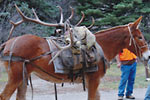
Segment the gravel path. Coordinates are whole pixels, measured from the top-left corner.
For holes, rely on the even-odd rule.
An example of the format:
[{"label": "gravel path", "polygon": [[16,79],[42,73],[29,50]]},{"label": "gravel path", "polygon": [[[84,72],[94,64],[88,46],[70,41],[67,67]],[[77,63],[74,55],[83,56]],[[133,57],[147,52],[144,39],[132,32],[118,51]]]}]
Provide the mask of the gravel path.
[{"label": "gravel path", "polygon": [[[57,84],[58,94],[58,100],[87,100],[87,92],[84,92],[83,89],[82,84],[70,84],[66,83],[68,84],[64,84],[64,87],[61,87],[61,84]],[[34,95],[34,96],[33,100],[55,100],[54,88],[53,83],[48,82],[40,79],[39,78],[35,78],[36,79],[33,79]],[[104,90],[100,91],[101,95],[101,100],[117,100],[117,90]],[[134,96],[137,98],[134,100],[143,100],[145,93],[146,89],[145,88],[143,89],[135,89],[134,92]],[[32,100],[31,95],[32,97],[31,93],[31,89],[29,85],[27,93],[27,100]],[[12,96],[11,100],[15,100],[16,91],[15,94]],[[2,91],[2,87],[0,90],[1,91]],[[125,99],[123,100],[128,100],[126,99]]]}]

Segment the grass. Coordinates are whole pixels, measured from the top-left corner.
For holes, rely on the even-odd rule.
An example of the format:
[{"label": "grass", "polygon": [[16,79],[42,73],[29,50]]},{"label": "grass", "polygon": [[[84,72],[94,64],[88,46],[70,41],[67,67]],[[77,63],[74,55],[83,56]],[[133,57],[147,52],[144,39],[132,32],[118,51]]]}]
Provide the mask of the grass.
[{"label": "grass", "polygon": [[7,80],[7,73],[5,72],[1,72],[0,83],[2,82],[6,82]]},{"label": "grass", "polygon": [[6,72],[0,72],[0,88],[2,88],[7,81],[8,80]]},{"label": "grass", "polygon": [[[108,69],[104,77],[101,81],[100,88],[106,90],[111,90],[109,89],[115,90],[113,89],[118,89],[118,87],[120,80],[121,72],[119,68],[117,68],[116,64],[112,64],[110,68],[111,69]],[[146,79],[145,72],[145,68],[143,64],[139,63],[137,67],[136,79],[135,80],[134,88],[146,88],[149,83],[150,82],[145,81]]]}]

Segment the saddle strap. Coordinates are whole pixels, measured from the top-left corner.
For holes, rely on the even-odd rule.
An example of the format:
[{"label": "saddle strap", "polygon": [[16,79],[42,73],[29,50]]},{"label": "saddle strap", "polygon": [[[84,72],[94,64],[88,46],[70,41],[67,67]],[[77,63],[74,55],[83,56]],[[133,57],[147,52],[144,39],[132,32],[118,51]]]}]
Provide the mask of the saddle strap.
[{"label": "saddle strap", "polygon": [[13,42],[10,48],[9,58],[8,63],[9,61],[8,66],[8,70],[10,70],[11,62],[12,55],[13,53],[13,49],[16,42],[19,38],[18,36]]},{"label": "saddle strap", "polygon": [[57,88],[56,83],[54,83],[55,95],[55,100],[58,100],[57,93]]},{"label": "saddle strap", "polygon": [[98,50],[99,54],[101,58],[100,60],[102,60],[104,64],[104,73],[106,73],[106,66],[110,67],[110,65],[106,58],[105,59],[104,53],[101,46],[96,42],[96,46]]},{"label": "saddle strap", "polygon": [[85,91],[86,90],[85,87],[85,77],[84,73],[85,75],[86,63],[86,51],[82,49],[81,52],[82,50],[82,58],[83,56],[82,65],[82,73],[81,71],[82,78],[83,90]]}]

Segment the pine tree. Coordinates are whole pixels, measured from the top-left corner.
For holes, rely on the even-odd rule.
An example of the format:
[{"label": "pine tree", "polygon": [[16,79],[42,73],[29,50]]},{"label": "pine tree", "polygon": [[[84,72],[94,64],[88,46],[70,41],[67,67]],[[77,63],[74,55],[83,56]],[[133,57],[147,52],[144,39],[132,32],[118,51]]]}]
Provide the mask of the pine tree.
[{"label": "pine tree", "polygon": [[96,20],[95,25],[97,26],[95,30],[98,30],[107,28],[115,26],[122,25],[135,21],[138,17],[143,16],[143,21],[142,19],[141,27],[140,27],[145,34],[147,34],[146,37],[147,35],[146,39],[150,39],[150,37],[148,34],[150,31],[150,14],[149,16],[150,10],[150,2],[147,0],[78,0],[79,4],[77,7],[78,12],[79,14],[81,10],[82,11],[85,13],[86,17],[85,22],[82,24],[87,25],[91,24],[90,23],[90,21],[89,16],[93,16]]}]

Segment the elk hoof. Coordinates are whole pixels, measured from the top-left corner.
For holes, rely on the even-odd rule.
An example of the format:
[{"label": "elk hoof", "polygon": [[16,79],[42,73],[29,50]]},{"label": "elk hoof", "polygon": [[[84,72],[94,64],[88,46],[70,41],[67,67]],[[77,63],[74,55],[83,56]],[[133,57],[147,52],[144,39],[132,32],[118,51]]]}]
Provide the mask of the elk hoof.
[{"label": "elk hoof", "polygon": [[0,100],[5,100],[1,95],[0,96]]},{"label": "elk hoof", "polygon": [[0,100],[2,100],[2,97],[0,95]]}]

